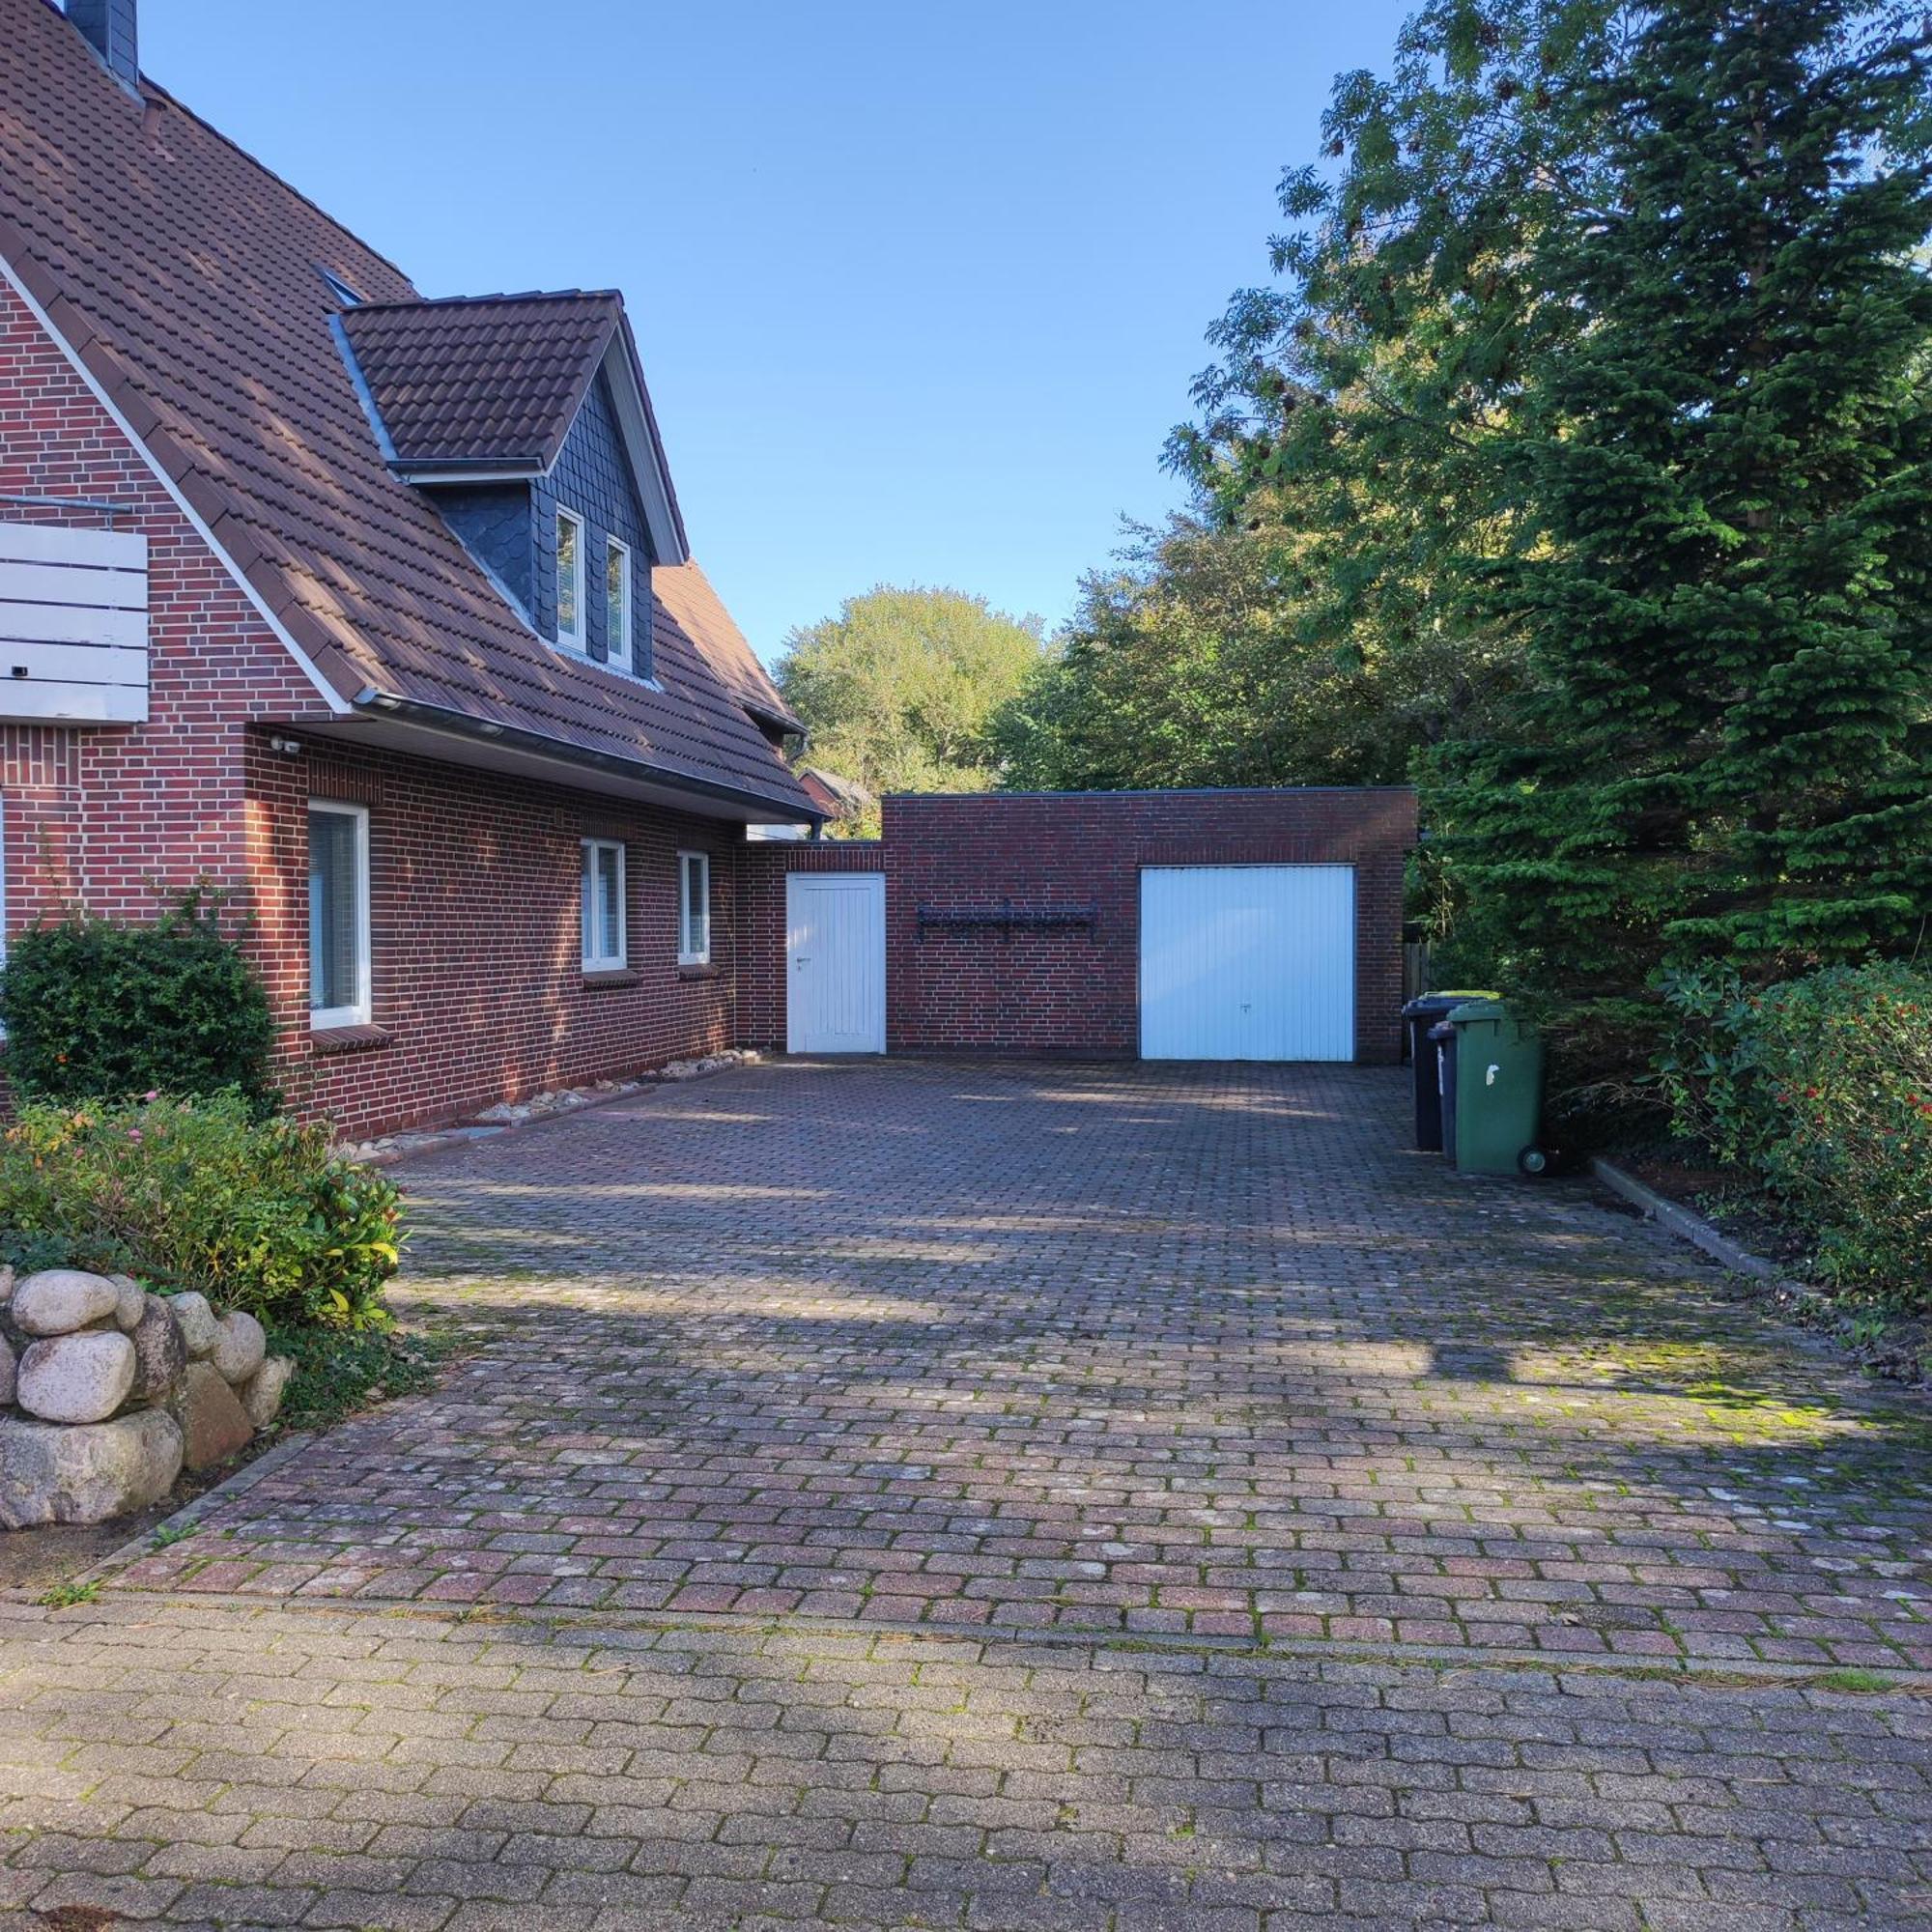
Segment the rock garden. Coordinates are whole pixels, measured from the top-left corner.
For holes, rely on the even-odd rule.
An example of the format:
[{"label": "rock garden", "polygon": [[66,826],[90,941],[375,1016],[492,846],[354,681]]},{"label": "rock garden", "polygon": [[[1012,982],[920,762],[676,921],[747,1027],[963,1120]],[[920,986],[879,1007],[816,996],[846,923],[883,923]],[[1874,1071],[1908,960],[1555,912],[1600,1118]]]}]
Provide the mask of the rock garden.
[{"label": "rock garden", "polygon": [[423,1378],[419,1355],[396,1331],[382,1293],[401,1256],[399,1195],[390,1180],[336,1149],[327,1123],[301,1120],[268,1080],[272,1026],[265,995],[213,899],[191,895],[148,925],[65,916],[18,934],[0,979],[6,1075],[18,1105],[0,1136],[0,1528],[94,1524],[162,1502],[181,1481],[220,1468],[294,1409],[314,1420],[356,1406],[372,1389]]},{"label": "rock garden", "polygon": [[289,1356],[270,1355],[264,1324],[242,1309],[219,1313],[202,1293],[156,1294],[127,1274],[103,1275],[71,1268],[45,1269],[17,1279],[10,1267],[0,1275],[0,1524],[8,1529],[55,1522],[93,1523],[153,1504],[168,1494],[183,1469],[203,1472],[232,1458],[274,1422],[294,1366]]}]

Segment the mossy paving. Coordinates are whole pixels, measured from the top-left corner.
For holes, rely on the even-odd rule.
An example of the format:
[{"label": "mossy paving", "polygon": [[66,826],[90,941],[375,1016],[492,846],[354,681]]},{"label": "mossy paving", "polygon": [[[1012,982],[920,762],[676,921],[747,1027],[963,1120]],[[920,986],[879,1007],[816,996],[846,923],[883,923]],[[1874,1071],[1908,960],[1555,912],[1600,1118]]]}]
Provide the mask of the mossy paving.
[{"label": "mossy paving", "polygon": [[1054,1067],[895,1063],[754,1068],[422,1159],[403,1173],[420,1225],[402,1294],[474,1348],[438,1390],[340,1429],[213,1514],[218,1541],[144,1556],[119,1587],[598,1610],[848,1619],[892,1627],[1322,1642],[1860,1670],[1932,1665],[1932,1487],[1924,1403],[1864,1383],[1817,1347],[1719,1294],[1685,1251],[1570,1185],[1470,1180],[1404,1149],[1400,1078],[1353,1068]]}]

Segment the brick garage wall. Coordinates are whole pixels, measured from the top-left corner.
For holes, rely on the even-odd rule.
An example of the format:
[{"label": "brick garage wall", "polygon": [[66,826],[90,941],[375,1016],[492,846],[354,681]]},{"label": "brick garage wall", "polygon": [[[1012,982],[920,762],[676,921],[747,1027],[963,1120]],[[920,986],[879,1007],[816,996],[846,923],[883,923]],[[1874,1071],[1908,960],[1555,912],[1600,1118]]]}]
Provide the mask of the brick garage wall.
[{"label": "brick garage wall", "polygon": [[[887,880],[888,1035],[891,1050],[1001,1052],[1131,1057],[1138,1051],[1139,872],[1144,866],[1350,864],[1356,871],[1356,1059],[1379,1063],[1398,1059],[1404,860],[1416,836],[1415,795],[1406,788],[1038,795],[905,796],[886,799],[881,843],[758,846],[745,884],[746,958],[739,1011],[740,1037],[766,1048],[783,1046],[783,876],[788,870],[884,870]],[[1033,909],[1095,906],[1094,928],[930,930],[920,939],[919,907],[952,913],[996,912],[1005,900]]]},{"label": "brick garage wall", "polygon": [[739,856],[738,923],[742,939],[737,984],[736,1022],[740,1042],[765,1050],[783,1050],[786,1041],[785,982],[785,879],[790,872],[878,872],[886,869],[885,848],[879,841],[828,839],[823,841],[761,840],[745,844]]},{"label": "brick garage wall", "polygon": [[[733,1044],[735,1029],[739,827],[581,792],[382,753],[352,753],[317,743],[291,758],[251,733],[249,789],[262,964],[282,1021],[280,1077],[298,1105],[358,1134],[462,1119],[500,1100],[633,1073]],[[311,796],[365,804],[369,812],[373,1024],[383,1039],[311,1036],[307,1019],[307,802]],[[624,842],[628,972],[585,977],[581,966],[581,839],[607,838]],[[699,850],[711,855],[711,965],[678,966],[676,853]]]}]

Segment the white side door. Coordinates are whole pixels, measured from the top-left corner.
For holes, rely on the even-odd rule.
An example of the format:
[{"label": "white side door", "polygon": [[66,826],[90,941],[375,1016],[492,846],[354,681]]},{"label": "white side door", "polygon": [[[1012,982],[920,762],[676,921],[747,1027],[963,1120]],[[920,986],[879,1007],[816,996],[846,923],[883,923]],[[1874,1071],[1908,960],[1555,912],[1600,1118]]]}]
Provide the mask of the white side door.
[{"label": "white side door", "polygon": [[791,874],[786,879],[787,1049],[794,1053],[884,1053],[886,1043],[886,990],[885,881],[882,874]]},{"label": "white side door", "polygon": [[1149,1059],[1283,1061],[1350,1061],[1354,1055],[1354,877],[1349,866],[1232,866],[1144,868],[1141,874],[1140,1009],[1142,1057]]}]

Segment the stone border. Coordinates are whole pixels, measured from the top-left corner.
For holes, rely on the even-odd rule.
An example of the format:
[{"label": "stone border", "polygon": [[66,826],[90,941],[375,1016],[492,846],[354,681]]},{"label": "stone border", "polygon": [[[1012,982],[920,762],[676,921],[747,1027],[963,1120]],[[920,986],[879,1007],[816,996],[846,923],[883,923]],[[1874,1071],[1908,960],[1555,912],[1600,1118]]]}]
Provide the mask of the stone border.
[{"label": "stone border", "polygon": [[729,1048],[713,1055],[669,1062],[664,1067],[622,1081],[603,1082],[536,1094],[522,1102],[498,1102],[469,1122],[438,1129],[405,1130],[365,1141],[338,1143],[336,1151],[366,1166],[385,1167],[462,1145],[494,1138],[626,1098],[647,1091],[757,1064],[763,1057],[754,1049]]},{"label": "stone border", "polygon": [[1604,1156],[1592,1156],[1587,1167],[1592,1177],[1642,1210],[1644,1215],[1696,1247],[1730,1271],[1769,1283],[1823,1309],[1830,1301],[1821,1292],[1787,1277],[1776,1264],[1748,1251],[1693,1211],[1665,1197]]},{"label": "stone border", "polygon": [[1749,1251],[1693,1211],[1659,1193],[1604,1156],[1592,1156],[1587,1166],[1591,1177],[1640,1210],[1645,1217],[1698,1249],[1728,1271],[1760,1283],[1772,1304],[1802,1326],[1820,1331],[1874,1373],[1916,1388],[1926,1384],[1929,1365],[1908,1343],[1861,1340],[1855,1335],[1843,1307],[1826,1292],[1794,1277],[1770,1261]]}]

